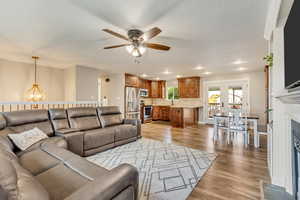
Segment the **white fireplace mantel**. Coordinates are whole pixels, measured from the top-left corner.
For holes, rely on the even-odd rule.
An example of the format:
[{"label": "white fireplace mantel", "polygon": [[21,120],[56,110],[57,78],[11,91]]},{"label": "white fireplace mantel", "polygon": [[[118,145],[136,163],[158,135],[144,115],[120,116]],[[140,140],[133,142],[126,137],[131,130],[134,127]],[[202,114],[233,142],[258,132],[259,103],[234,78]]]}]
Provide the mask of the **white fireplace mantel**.
[{"label": "white fireplace mantel", "polygon": [[295,92],[283,93],[275,96],[275,98],[279,99],[280,101],[286,104],[300,104],[300,91],[293,91]]}]

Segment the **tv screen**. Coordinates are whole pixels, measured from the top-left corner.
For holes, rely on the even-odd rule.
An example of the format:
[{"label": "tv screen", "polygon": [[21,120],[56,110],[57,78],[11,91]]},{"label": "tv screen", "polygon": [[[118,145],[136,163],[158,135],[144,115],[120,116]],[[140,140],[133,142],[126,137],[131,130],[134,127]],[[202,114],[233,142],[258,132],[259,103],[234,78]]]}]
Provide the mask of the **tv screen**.
[{"label": "tv screen", "polygon": [[295,87],[299,86],[300,80],[300,26],[300,2],[299,0],[295,0],[288,18],[287,23],[286,23],[284,32],[285,46],[285,86],[287,89],[291,89]]}]

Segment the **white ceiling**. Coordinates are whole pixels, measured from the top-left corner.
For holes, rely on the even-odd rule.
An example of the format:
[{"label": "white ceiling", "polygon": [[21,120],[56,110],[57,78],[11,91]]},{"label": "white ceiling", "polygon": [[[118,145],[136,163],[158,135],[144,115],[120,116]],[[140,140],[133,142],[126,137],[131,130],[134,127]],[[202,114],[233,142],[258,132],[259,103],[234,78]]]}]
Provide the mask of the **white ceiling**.
[{"label": "white ceiling", "polygon": [[[100,68],[110,72],[127,72],[137,74],[145,73],[153,77],[158,76],[162,79],[169,79],[178,75],[199,75],[208,70],[213,74],[232,73],[238,73],[237,68],[243,67],[250,71],[262,70],[264,65],[262,58],[266,53],[267,44],[263,37],[264,26],[266,17],[268,0],[29,0],[23,1],[17,0],[1,1],[0,14],[0,58],[26,62],[31,62],[31,55],[37,55],[41,56],[40,64],[63,68],[76,65],[82,65]],[[171,50],[167,52],[148,50],[143,57],[139,59],[140,64],[135,64],[133,57],[128,54],[124,48],[103,50],[104,46],[125,43],[121,40],[101,31],[105,27],[125,35],[129,28],[138,28],[144,31],[156,26],[162,29],[162,33],[150,42],[158,42],[171,46]],[[241,59],[248,62],[241,65],[235,65],[231,63],[237,59]],[[205,70],[199,71],[192,69],[199,65],[205,66]],[[173,73],[167,75],[161,73],[167,70]]]}]

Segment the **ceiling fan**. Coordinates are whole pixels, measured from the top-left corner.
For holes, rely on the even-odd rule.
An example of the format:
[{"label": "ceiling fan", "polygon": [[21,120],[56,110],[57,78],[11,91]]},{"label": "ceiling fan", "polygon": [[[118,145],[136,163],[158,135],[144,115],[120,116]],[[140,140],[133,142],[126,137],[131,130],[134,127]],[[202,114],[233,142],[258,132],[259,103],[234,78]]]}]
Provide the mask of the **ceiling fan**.
[{"label": "ceiling fan", "polygon": [[126,47],[127,51],[133,56],[136,57],[141,57],[145,52],[147,48],[158,50],[168,51],[171,47],[163,45],[162,44],[150,43],[148,41],[158,35],[161,31],[162,30],[157,27],[155,27],[146,32],[136,29],[130,29],[127,34],[127,36],[122,35],[111,30],[107,29],[103,29],[103,31],[112,35],[116,37],[120,38],[129,42],[128,44],[123,44],[111,46],[104,47],[104,49],[109,49],[122,47]]}]

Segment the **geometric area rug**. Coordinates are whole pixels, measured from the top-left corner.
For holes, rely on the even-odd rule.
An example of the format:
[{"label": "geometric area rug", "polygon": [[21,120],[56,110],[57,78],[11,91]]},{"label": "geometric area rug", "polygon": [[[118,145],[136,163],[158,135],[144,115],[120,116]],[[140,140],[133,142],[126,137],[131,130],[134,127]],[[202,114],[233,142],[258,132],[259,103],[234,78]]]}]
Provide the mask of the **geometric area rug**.
[{"label": "geometric area rug", "polygon": [[187,198],[201,178],[209,168],[216,157],[216,153],[209,153],[182,146],[160,142],[160,141],[143,138],[134,142],[117,147],[94,155],[86,159],[109,170],[123,163],[127,163],[136,167],[139,172],[139,200],[183,200]]}]

